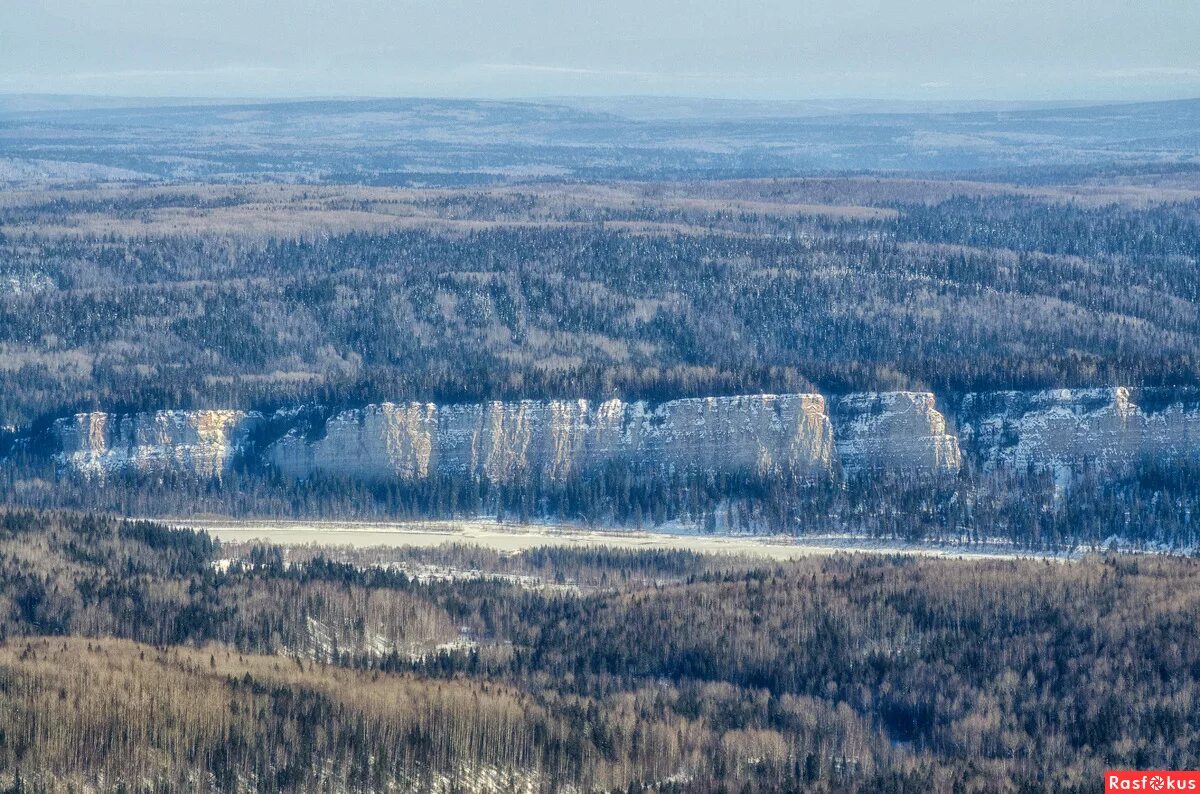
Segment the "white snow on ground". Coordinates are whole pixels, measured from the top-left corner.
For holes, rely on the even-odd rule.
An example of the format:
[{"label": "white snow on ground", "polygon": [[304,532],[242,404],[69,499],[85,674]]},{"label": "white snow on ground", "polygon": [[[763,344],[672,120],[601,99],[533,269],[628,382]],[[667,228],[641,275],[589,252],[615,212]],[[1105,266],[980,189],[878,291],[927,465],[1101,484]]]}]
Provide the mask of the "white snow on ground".
[{"label": "white snow on ground", "polygon": [[786,536],[699,534],[694,529],[684,532],[596,529],[554,524],[510,524],[487,518],[461,521],[371,522],[291,521],[177,520],[172,525],[205,530],[220,540],[238,542],[259,541],[282,545],[345,546],[359,548],[387,546],[433,547],[451,544],[476,545],[512,554],[544,546],[571,547],[603,546],[648,550],[686,550],[703,553],[755,556],[778,560],[843,552],[920,555],[953,558],[1036,558],[1071,559],[1081,555],[1079,551],[1041,552],[1023,549],[1001,541],[988,541],[971,544],[950,542],[914,543],[849,534]]},{"label": "white snow on ground", "polygon": [[423,584],[438,582],[486,581],[507,583],[523,589],[575,594],[580,593],[580,588],[574,583],[549,582],[538,575],[487,571],[474,568],[467,569],[433,564],[409,562],[387,564],[385,567],[390,570],[403,573],[411,579]]},{"label": "white snow on ground", "polygon": [[46,273],[34,272],[17,274],[9,273],[0,273],[0,295],[6,294],[17,295],[31,295],[46,292],[55,289],[55,285],[53,281]]},{"label": "white snow on ground", "polygon": [[[489,794],[503,792],[507,794],[535,794],[546,790],[549,782],[541,772],[519,769],[503,769],[493,766],[469,766],[465,764],[453,773],[434,773],[427,778],[423,776],[411,778],[408,791],[432,794],[452,794],[456,792],[470,792],[474,794]],[[578,790],[574,787],[555,784],[552,790],[570,794]]]},{"label": "white snow on ground", "polygon": [[439,654],[470,650],[478,645],[464,626],[458,638],[447,642],[435,643],[424,643],[416,642],[400,644],[382,634],[367,631],[360,641],[352,642],[344,633],[340,642],[333,629],[326,623],[309,616],[305,618],[308,638],[307,647],[302,650],[304,656],[315,661],[329,662],[334,661],[337,655],[348,651],[355,654],[364,654],[378,658],[388,656],[394,652],[406,657],[413,662],[420,662]]},{"label": "white snow on ground", "polygon": [[[492,765],[473,765],[463,764],[453,771],[413,771],[405,778],[386,785],[385,791],[407,794],[537,794],[548,791],[575,794],[580,790],[573,786],[551,781],[540,771],[515,768],[503,768]],[[330,762],[318,779],[325,786],[319,790],[337,792],[349,791],[342,786],[340,772]],[[260,791],[263,787],[257,779],[249,777],[239,780],[236,789],[239,794]],[[145,781],[146,789],[152,788],[153,781]],[[196,790],[205,788],[197,785]]]},{"label": "white snow on ground", "polygon": [[115,181],[141,181],[155,178],[151,175],[133,170],[90,163],[85,163],[55,160],[0,157],[0,182],[32,184]]}]

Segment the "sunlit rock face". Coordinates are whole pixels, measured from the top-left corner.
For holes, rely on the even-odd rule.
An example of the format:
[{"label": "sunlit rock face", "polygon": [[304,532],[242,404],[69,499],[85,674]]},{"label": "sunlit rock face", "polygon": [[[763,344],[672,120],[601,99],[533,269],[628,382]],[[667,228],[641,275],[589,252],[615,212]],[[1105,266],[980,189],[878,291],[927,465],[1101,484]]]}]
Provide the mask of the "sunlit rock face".
[{"label": "sunlit rock face", "polygon": [[353,478],[370,478],[384,471],[410,479],[428,476],[437,432],[438,415],[434,407],[414,403],[402,405],[384,404],[367,406],[363,409],[341,413],[329,419],[324,429],[325,436],[311,446],[295,435],[286,436],[272,447],[277,463],[293,474],[315,464],[317,450],[322,465]]},{"label": "sunlit rock face", "polygon": [[641,445],[653,459],[674,470],[697,468],[704,471],[750,471],[763,476],[782,474],[801,476],[831,471],[833,461],[832,431],[823,396],[808,394],[792,394],[693,399],[666,402],[650,413],[640,404],[634,404],[635,426],[644,436]]},{"label": "sunlit rock face", "polygon": [[70,469],[90,477],[102,477],[109,474],[128,471],[143,473],[174,473],[205,478],[220,477],[227,469],[258,417],[247,412],[230,410],[198,410],[194,411],[164,411],[123,415],[98,412],[84,413],[58,420],[54,427],[61,449],[58,460]]},{"label": "sunlit rock face", "polygon": [[960,423],[965,443],[986,469],[1020,472],[1035,470],[1050,471],[1063,482],[1082,472],[1116,473],[1142,463],[1196,461],[1200,452],[1200,390],[1108,388],[1068,389],[1022,392],[997,392],[970,394],[963,400]]},{"label": "sunlit rock face", "polygon": [[429,403],[382,403],[342,412],[306,430],[297,410],[277,413],[272,425],[291,429],[266,448],[250,443],[260,415],[234,410],[163,411],[134,414],[82,413],[55,422],[60,464],[92,478],[125,471],[220,477],[238,455],[271,464],[299,479],[321,473],[363,480],[392,479],[411,481],[445,477],[500,483],[561,482],[617,465],[663,476],[691,474],[749,474],[800,479],[845,476],[954,474],[967,456],[983,472],[1051,472],[1064,486],[1084,471],[1110,475],[1149,462],[1200,463],[1200,390],[1114,388],[974,393],[958,401],[953,419],[962,436],[963,453],[933,395],[926,392],[872,392],[826,398],[811,393],[679,399],[655,405],[642,402],[569,400],[496,402],[440,406]]},{"label": "sunlit rock face", "polygon": [[955,473],[961,467],[961,456],[957,437],[948,431],[946,418],[937,408],[934,394],[926,392],[870,392],[844,395],[830,400],[837,454],[844,472],[849,476],[884,471],[918,474]]},{"label": "sunlit rock face", "polygon": [[267,457],[284,472],[301,478],[319,472],[358,477],[417,479],[433,476],[469,477],[499,483],[538,479],[560,482],[616,462],[662,473],[752,472],[763,476],[785,474],[801,477],[824,475],[832,469],[832,433],[822,396],[796,394],[682,399],[652,407],[640,402],[528,401],[442,406],[415,403],[374,405],[336,415],[328,421],[324,438],[310,442],[299,434],[287,435],[271,446]]}]

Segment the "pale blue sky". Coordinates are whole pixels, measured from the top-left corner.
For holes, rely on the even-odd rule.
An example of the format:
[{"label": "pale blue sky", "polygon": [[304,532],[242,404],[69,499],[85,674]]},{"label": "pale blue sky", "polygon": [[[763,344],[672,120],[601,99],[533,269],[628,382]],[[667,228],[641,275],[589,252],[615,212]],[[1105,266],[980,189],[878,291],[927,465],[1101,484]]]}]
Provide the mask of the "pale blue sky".
[{"label": "pale blue sky", "polygon": [[641,94],[790,99],[852,97],[895,99],[1148,99],[1200,96],[1200,0],[714,0],[288,0],[0,0],[0,91],[165,96],[268,96],[407,95],[496,97]]}]

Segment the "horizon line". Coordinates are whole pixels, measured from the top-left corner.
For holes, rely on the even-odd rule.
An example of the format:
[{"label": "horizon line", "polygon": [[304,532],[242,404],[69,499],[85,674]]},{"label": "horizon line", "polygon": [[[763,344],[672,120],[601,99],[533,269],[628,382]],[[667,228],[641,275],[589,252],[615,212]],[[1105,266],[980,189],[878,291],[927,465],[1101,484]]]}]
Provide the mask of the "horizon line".
[{"label": "horizon line", "polygon": [[848,95],[796,97],[759,97],[649,93],[570,93],[493,95],[479,94],[377,94],[373,93],[321,94],[151,94],[95,92],[15,91],[0,89],[0,98],[95,99],[168,102],[236,102],[257,103],[341,101],[433,100],[491,102],[543,102],[593,100],[637,100],[719,102],[742,104],[807,104],[856,102],[884,104],[938,105],[957,104],[1096,105],[1158,104],[1200,100],[1200,94],[1183,94],[1169,98],[1074,96],[1043,98],[1013,97],[999,98],[965,97],[935,98],[863,96]]}]

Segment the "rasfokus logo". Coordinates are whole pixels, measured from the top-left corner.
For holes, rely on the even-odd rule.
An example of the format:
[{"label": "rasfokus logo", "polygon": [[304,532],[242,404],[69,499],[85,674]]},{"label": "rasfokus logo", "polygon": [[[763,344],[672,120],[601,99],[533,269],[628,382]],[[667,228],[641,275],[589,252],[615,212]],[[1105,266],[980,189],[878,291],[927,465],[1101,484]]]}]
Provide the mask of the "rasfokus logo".
[{"label": "rasfokus logo", "polygon": [[1150,771],[1110,770],[1105,773],[1105,792],[1159,792],[1192,791],[1200,792],[1200,771],[1178,771],[1156,770]]}]

